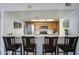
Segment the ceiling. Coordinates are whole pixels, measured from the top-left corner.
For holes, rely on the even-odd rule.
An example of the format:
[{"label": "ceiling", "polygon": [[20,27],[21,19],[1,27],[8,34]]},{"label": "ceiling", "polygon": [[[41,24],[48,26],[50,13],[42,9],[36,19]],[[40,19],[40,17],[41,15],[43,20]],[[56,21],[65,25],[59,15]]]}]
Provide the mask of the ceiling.
[{"label": "ceiling", "polygon": [[26,21],[30,19],[36,19],[34,18],[38,17],[42,19],[49,18],[53,18],[54,19],[59,18],[70,13],[70,12],[74,12],[72,11],[79,9],[79,4],[78,3],[74,3],[70,5],[72,6],[65,6],[65,3],[8,3],[10,4],[6,3],[4,4],[0,4],[0,10],[6,11],[5,12],[6,14],[9,13],[7,14],[17,19],[24,21]]},{"label": "ceiling", "polygon": [[79,8],[79,3],[72,3],[71,6],[65,6],[65,3],[0,3],[0,10],[9,11],[18,11],[29,10],[29,9],[29,5],[31,8],[30,9],[33,10],[47,10],[60,9],[74,9]]},{"label": "ceiling", "polygon": [[32,11],[12,11],[6,12],[6,15],[8,18],[7,14],[11,16],[9,17],[14,17],[16,19],[23,20],[21,21],[26,21],[30,19],[34,19],[38,17],[41,19],[49,19],[54,18],[52,19],[57,19],[65,15],[66,15],[71,12],[75,10],[34,10]]}]

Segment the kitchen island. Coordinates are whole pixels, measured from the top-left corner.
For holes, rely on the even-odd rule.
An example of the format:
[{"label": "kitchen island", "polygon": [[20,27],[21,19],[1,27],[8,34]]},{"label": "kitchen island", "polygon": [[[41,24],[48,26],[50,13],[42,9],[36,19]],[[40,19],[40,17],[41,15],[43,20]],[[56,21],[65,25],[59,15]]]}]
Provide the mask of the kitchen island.
[{"label": "kitchen island", "polygon": [[[44,42],[44,38],[45,36],[50,37],[56,37],[54,36],[58,37],[56,36],[60,37],[57,39],[63,39],[65,36],[66,35],[61,36],[63,35],[59,35],[55,34],[56,35],[52,34],[28,34],[24,35],[7,35],[10,36],[15,36],[17,44],[18,43],[22,43],[22,38],[20,37],[25,36],[34,36],[35,38],[35,42],[37,46],[36,47],[37,52],[36,50],[37,54],[38,55],[42,55],[42,46]],[[61,43],[63,43],[63,40],[61,40],[60,44]],[[67,36],[68,36],[68,35],[67,34]],[[59,41],[60,40],[58,40],[58,41]]]}]

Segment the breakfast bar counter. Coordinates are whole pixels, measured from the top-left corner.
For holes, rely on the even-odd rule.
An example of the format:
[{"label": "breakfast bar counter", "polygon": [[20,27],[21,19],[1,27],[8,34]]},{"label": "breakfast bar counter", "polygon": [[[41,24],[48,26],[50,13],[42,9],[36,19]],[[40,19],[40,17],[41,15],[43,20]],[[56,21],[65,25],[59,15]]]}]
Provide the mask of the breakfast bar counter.
[{"label": "breakfast bar counter", "polygon": [[[21,43],[22,43],[22,36],[34,36],[35,38],[36,48],[37,52],[36,50],[37,54],[38,55],[42,55],[42,46],[44,42],[44,38],[45,36],[50,37],[55,37],[55,36],[59,38],[57,39],[62,39],[66,36],[65,35],[61,36],[63,35],[59,35],[47,34],[28,34],[24,35],[8,35],[10,38],[10,36],[14,36],[16,38],[16,42]],[[68,36],[68,35],[67,34],[67,36]],[[17,39],[18,39],[18,40],[17,41]]]}]

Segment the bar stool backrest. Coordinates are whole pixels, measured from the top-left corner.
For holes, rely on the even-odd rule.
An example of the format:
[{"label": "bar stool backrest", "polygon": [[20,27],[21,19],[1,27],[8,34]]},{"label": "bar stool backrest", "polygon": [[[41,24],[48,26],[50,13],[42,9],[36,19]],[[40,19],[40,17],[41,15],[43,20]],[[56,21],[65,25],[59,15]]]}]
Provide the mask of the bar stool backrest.
[{"label": "bar stool backrest", "polygon": [[57,45],[58,37],[45,37],[44,40],[44,44],[47,44],[51,46],[52,48],[52,46],[56,46]]},{"label": "bar stool backrest", "polygon": [[34,44],[35,42],[35,40],[33,36],[27,37],[26,36],[22,36],[23,46],[27,46],[31,44]]},{"label": "bar stool backrest", "polygon": [[9,37],[3,36],[4,43],[6,48],[12,47],[16,47],[14,46],[15,42],[15,37]]},{"label": "bar stool backrest", "polygon": [[68,44],[69,46],[70,47],[76,49],[77,41],[78,41],[78,37],[65,37],[65,44]]}]

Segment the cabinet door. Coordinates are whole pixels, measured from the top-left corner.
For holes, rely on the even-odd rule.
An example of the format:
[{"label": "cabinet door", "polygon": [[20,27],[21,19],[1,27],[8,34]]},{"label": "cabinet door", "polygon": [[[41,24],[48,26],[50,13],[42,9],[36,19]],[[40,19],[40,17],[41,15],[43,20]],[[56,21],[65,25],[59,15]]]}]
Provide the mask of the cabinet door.
[{"label": "cabinet door", "polygon": [[53,28],[56,29],[57,27],[57,22],[53,22]]},{"label": "cabinet door", "polygon": [[52,29],[53,26],[51,25],[54,23],[48,23],[48,29]]}]

